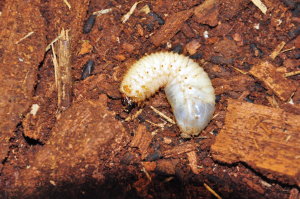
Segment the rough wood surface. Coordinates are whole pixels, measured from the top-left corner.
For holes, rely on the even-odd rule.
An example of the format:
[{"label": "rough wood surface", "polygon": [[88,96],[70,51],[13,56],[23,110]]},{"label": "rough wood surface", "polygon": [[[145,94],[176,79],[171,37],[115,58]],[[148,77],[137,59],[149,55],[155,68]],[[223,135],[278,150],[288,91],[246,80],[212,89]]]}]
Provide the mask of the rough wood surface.
[{"label": "rough wood surface", "polygon": [[159,45],[167,43],[180,29],[183,25],[186,20],[191,17],[193,13],[193,9],[189,9],[191,10],[187,10],[176,13],[172,15],[166,20],[166,25],[165,23],[162,27],[156,34],[151,37],[151,41],[154,45],[159,46]]},{"label": "rough wood surface", "polygon": [[281,100],[286,101],[290,98],[297,88],[292,82],[285,78],[284,77],[282,73],[276,71],[276,67],[271,64],[270,62],[266,61],[252,67],[250,71],[249,72],[258,79],[263,82],[266,86],[267,87],[274,92],[274,94],[278,96]]},{"label": "rough wood surface", "polygon": [[185,153],[192,152],[190,151],[195,151],[197,147],[198,146],[194,143],[187,143],[183,144],[176,146],[171,149],[166,150],[162,153],[165,158],[166,158],[178,155]]},{"label": "rough wood surface", "polygon": [[69,107],[71,103],[72,87],[71,66],[71,54],[70,50],[71,48],[71,44],[68,33],[70,31],[66,30],[62,30],[61,33],[61,37],[58,41],[57,51],[58,55],[58,64],[55,72],[56,76],[56,83],[58,92],[58,108],[61,112],[65,110]]},{"label": "rough wood surface", "polygon": [[217,0],[208,0],[206,1],[205,1],[201,4],[195,8],[194,14],[194,18],[193,19],[199,23],[207,24],[211,26],[216,26],[218,22],[218,17],[219,11],[218,7],[219,1]]},{"label": "rough wood surface", "polygon": [[148,148],[152,140],[152,135],[148,132],[147,131],[145,126],[143,125],[139,125],[134,137],[130,144],[131,147],[135,147],[139,148],[141,153],[142,159],[143,159],[147,156],[148,152]]},{"label": "rough wood surface", "polygon": [[246,163],[254,169],[262,173],[271,179],[275,179],[287,183],[300,185],[300,126],[300,115],[296,115],[285,112],[281,109],[274,108],[233,100],[229,100],[228,103],[227,114],[225,120],[225,126],[217,137],[215,142],[211,147],[213,158],[219,161],[230,163],[240,162],[241,161]]},{"label": "rough wood surface", "polygon": [[[102,159],[108,150],[113,159],[116,152],[123,148],[128,142],[128,137],[122,124],[114,118],[114,113],[106,110],[107,98],[105,95],[101,95],[98,100],[89,100],[75,104],[62,113],[55,126],[52,130],[52,136],[47,142],[43,148],[39,148],[39,151],[30,157],[27,161],[27,167],[23,167],[19,169],[17,174],[12,181],[0,184],[1,189],[6,191],[10,198],[45,198],[45,196],[38,196],[42,190],[41,186],[56,186],[65,182],[74,183],[84,183],[86,178],[92,178],[97,181],[101,182],[105,178],[102,173],[101,167],[107,159]],[[5,173],[10,172],[11,167],[7,167],[1,172]]]}]

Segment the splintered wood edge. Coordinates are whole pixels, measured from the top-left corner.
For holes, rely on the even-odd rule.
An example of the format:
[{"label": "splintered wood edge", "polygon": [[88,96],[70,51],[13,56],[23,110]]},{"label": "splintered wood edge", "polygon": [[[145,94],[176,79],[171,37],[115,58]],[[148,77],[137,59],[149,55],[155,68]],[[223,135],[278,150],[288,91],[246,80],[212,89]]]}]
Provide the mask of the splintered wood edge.
[{"label": "splintered wood edge", "polygon": [[217,137],[215,142],[211,148],[212,154],[214,159],[223,162],[229,163],[244,162],[253,168],[271,179],[275,179],[287,183],[300,185],[300,170],[298,165],[300,165],[300,144],[299,140],[300,136],[298,132],[300,128],[300,115],[296,115],[286,112],[281,109],[268,107],[230,99],[228,102],[228,106],[225,121],[225,125]]}]

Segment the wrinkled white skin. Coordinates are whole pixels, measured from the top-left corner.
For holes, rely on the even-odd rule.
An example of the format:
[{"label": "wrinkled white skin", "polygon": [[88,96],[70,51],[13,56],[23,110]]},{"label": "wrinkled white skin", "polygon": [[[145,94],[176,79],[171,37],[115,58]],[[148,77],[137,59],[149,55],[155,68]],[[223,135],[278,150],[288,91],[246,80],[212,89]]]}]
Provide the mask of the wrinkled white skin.
[{"label": "wrinkled white skin", "polygon": [[142,58],[130,67],[121,84],[120,91],[137,102],[141,102],[152,95],[162,87],[166,87],[164,89],[168,100],[171,105],[177,123],[182,133],[181,136],[184,138],[189,138],[192,136],[196,136],[207,126],[213,115],[215,107],[215,98],[214,91],[207,73],[196,62],[185,56],[169,52],[159,52],[148,55]]}]

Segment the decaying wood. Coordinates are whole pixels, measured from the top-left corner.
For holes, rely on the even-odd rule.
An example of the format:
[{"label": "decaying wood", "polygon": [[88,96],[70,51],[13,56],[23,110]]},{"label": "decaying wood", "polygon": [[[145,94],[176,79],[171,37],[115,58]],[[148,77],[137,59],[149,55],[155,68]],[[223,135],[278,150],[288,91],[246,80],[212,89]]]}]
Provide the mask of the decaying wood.
[{"label": "decaying wood", "polygon": [[170,157],[178,155],[185,153],[192,152],[190,151],[195,151],[197,147],[198,146],[194,143],[186,143],[179,145],[167,150],[163,151],[162,153],[163,157],[167,158]]},{"label": "decaying wood", "polygon": [[212,81],[212,83],[215,89],[215,94],[217,95],[231,91],[243,91],[247,90],[250,85],[254,84],[255,80],[251,77],[247,75],[238,75],[228,78],[214,78]]},{"label": "decaying wood", "polygon": [[71,43],[68,34],[68,30],[62,30],[61,33],[60,37],[59,37],[57,46],[58,60],[56,60],[56,56],[54,52],[53,55],[53,59],[55,71],[55,82],[57,87],[58,99],[58,109],[59,111],[63,111],[67,109],[70,105],[71,103],[72,87],[71,68],[70,58],[71,58],[70,50],[71,46],[70,45]]},{"label": "decaying wood", "polygon": [[197,155],[196,151],[190,151],[192,152],[188,152],[187,155],[189,162],[189,166],[190,166],[192,171],[194,174],[198,174],[200,173],[202,169],[198,166]]},{"label": "decaying wood", "polygon": [[276,71],[276,67],[271,64],[270,62],[266,61],[252,67],[250,71],[249,72],[258,79],[263,82],[266,86],[267,87],[274,92],[274,94],[278,96],[281,100],[286,101],[290,98],[297,88],[289,79],[284,78],[284,74],[280,73],[281,72]]},{"label": "decaying wood", "polygon": [[166,23],[161,27],[162,28],[155,33],[151,38],[151,42],[156,46],[167,43],[180,29],[183,25],[186,20],[191,17],[193,13],[193,9],[189,9],[191,10],[187,10],[176,13],[167,18]]},{"label": "decaying wood", "polygon": [[152,140],[152,136],[151,133],[147,132],[146,127],[143,125],[139,125],[137,131],[135,132],[135,136],[133,138],[132,142],[130,144],[131,147],[136,147],[140,149],[142,159],[143,159],[148,155],[148,151],[147,151],[150,144]]},{"label": "decaying wood", "polygon": [[211,26],[216,26],[218,22],[217,18],[219,13],[218,7],[219,1],[217,0],[207,0],[195,8],[194,15],[193,19],[199,23],[207,24]]},{"label": "decaying wood", "polygon": [[275,179],[287,183],[300,185],[300,132],[300,115],[296,115],[286,112],[281,109],[248,103],[235,100],[229,100],[228,103],[227,114],[225,120],[225,126],[217,137],[215,142],[211,147],[213,158],[217,160],[228,163],[233,163],[242,161],[246,163],[254,169],[262,173],[271,179]]}]

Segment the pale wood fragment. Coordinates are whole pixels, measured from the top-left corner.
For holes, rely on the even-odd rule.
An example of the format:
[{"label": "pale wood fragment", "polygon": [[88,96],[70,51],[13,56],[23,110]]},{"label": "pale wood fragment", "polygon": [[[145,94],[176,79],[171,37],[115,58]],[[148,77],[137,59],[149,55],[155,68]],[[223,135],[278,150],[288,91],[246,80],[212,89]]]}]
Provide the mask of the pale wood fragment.
[{"label": "pale wood fragment", "polygon": [[283,77],[285,76],[281,73],[276,71],[276,67],[271,64],[270,62],[266,61],[253,66],[249,72],[258,79],[263,82],[266,86],[267,87],[274,92],[274,94],[278,96],[281,100],[286,101],[290,98],[297,88],[290,80]]},{"label": "pale wood fragment", "polygon": [[230,99],[228,102],[227,114],[225,120],[225,126],[217,137],[215,143],[211,146],[211,151],[214,159],[220,161],[228,163],[244,162],[267,177],[287,183],[300,185],[300,133],[300,115],[295,115],[284,111],[284,110]]},{"label": "pale wood fragment", "polygon": [[190,151],[195,151],[197,147],[198,146],[194,143],[185,143],[174,147],[171,149],[166,150],[162,152],[163,157],[167,158],[170,157],[178,155],[185,153],[192,152]]},{"label": "pale wood fragment", "polygon": [[180,29],[183,25],[185,21],[193,15],[193,9],[189,9],[191,10],[187,10],[176,13],[172,15],[168,18],[167,17],[166,22],[151,38],[151,42],[156,46],[167,43]]},{"label": "pale wood fragment", "polygon": [[71,105],[72,87],[71,66],[70,60],[71,56],[70,49],[71,48],[70,44],[71,44],[68,33],[70,31],[66,30],[62,30],[60,36],[58,40],[57,49],[57,59],[59,60],[56,60],[56,56],[53,47],[53,57],[55,72],[55,80],[57,88],[58,96],[58,109],[60,112],[65,110]]},{"label": "pale wood fragment", "polygon": [[147,131],[145,126],[143,125],[139,125],[136,131],[132,141],[131,140],[130,146],[132,147],[136,147],[140,149],[142,159],[144,159],[148,154],[148,148],[152,140],[152,135],[148,132]]}]

